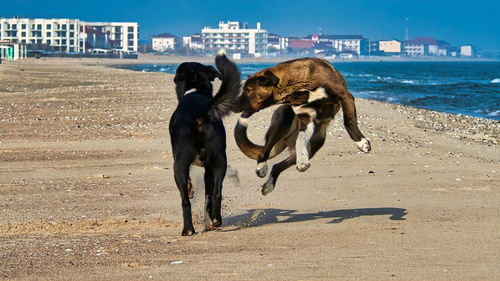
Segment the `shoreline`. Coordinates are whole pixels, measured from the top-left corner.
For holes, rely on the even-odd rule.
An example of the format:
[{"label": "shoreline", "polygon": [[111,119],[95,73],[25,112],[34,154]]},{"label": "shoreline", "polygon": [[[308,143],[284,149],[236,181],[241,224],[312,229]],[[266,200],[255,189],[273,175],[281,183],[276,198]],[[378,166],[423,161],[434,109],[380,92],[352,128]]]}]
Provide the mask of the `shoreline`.
[{"label": "shoreline", "polygon": [[[104,59],[82,58],[75,59],[73,58],[41,58],[39,59],[29,58],[26,60],[15,61],[14,63],[9,63],[12,65],[28,65],[32,64],[37,65],[57,64],[68,65],[76,64],[82,66],[104,66],[113,69],[120,69],[125,71],[140,72],[138,71],[125,68],[118,66],[127,65],[154,64],[163,64],[145,59],[143,59],[139,62],[131,63],[124,63],[128,61],[124,59]],[[447,114],[451,116],[471,118],[484,119],[485,123],[500,124],[500,120],[492,118],[475,116],[459,113],[453,113],[423,108],[410,105],[406,105],[370,99],[366,99],[366,100],[384,103],[391,105],[413,108],[417,110],[425,110],[439,114]],[[204,58],[198,57],[171,57],[171,60],[163,61],[168,64],[178,64],[187,61],[195,61],[201,63],[213,63],[213,57],[208,57]],[[273,61],[269,60],[263,61],[256,61],[250,60],[248,61],[234,61],[237,63],[277,63],[281,61]],[[465,61],[459,60],[449,60],[441,62],[485,62],[482,60]],[[440,62],[442,61],[430,60],[423,60],[420,62]],[[403,60],[394,62],[405,62],[412,61],[414,60]],[[162,72],[149,72],[152,73],[158,73],[167,74]],[[500,61],[490,61],[493,62],[500,62]],[[195,60],[199,58],[199,62]],[[358,61],[362,63],[366,61]]]},{"label": "shoreline", "polygon": [[[47,57],[42,57],[38,59],[32,58],[25,59],[34,61],[41,60],[47,60],[56,62],[60,60],[70,62],[75,62],[90,65],[96,64],[101,65],[127,65],[150,64],[177,64],[188,61],[203,63],[213,63],[213,56],[174,56],[147,54],[139,53],[138,59],[126,59],[80,58],[69,58]],[[429,56],[425,57],[368,57],[348,59],[337,59],[323,58],[333,63],[345,63],[368,62],[500,62],[500,59],[474,58],[432,57]],[[277,63],[302,57],[304,56],[287,56],[285,57],[271,57],[249,58],[245,58],[234,60],[237,63]],[[18,60],[18,61],[3,63],[8,64],[21,62],[24,60]]]}]

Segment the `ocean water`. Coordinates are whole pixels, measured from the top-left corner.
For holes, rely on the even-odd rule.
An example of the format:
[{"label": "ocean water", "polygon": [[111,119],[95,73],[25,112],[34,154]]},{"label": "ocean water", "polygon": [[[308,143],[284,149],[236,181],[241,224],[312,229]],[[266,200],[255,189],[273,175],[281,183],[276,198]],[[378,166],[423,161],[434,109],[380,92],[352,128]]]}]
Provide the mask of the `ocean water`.
[{"label": "ocean water", "polygon": [[[457,62],[348,62],[332,63],[346,78],[349,90],[357,97],[422,108],[449,113],[460,114],[491,119],[500,120],[500,62]],[[178,64],[159,65],[129,65],[121,67],[139,71],[174,73]],[[254,64],[238,64],[243,79],[259,70],[269,67],[275,64]]]}]

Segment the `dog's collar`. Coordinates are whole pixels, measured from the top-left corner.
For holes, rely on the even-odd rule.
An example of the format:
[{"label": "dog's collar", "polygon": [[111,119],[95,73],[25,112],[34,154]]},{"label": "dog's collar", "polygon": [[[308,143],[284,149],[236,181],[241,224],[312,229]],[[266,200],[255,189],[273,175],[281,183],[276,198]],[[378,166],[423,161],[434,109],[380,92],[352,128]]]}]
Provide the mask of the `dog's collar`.
[{"label": "dog's collar", "polygon": [[192,88],[188,90],[184,93],[187,94],[189,94],[197,91],[196,90],[195,88]]}]

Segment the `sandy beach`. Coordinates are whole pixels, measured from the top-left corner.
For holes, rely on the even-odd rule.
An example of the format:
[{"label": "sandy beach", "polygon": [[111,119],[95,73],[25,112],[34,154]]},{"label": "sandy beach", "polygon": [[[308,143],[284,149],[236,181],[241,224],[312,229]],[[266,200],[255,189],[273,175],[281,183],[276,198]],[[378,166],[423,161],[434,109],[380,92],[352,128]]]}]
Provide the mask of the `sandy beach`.
[{"label": "sandy beach", "polygon": [[[223,192],[223,227],[217,232],[202,232],[203,169],[192,168],[195,195],[192,201],[196,236],[180,237],[182,222],[180,198],[173,179],[168,121],[177,104],[172,74],[136,72],[109,67],[110,64],[133,63],[138,61],[67,59],[44,59],[0,63],[0,278],[7,280],[387,280],[498,280],[500,273],[500,130],[498,121],[448,114],[360,99],[356,100],[360,130],[372,141],[372,153],[360,153],[343,127],[341,113],[330,126],[325,145],[311,161],[311,169],[301,174],[292,167],[282,174],[274,191],[266,197],[259,192],[264,180],[255,175],[255,161],[246,158],[238,149],[232,136],[237,117],[234,113],[224,120],[228,137],[228,167]],[[251,140],[261,144],[274,107],[254,115],[249,130]],[[211,63],[214,58],[203,58],[203,62]]]}]

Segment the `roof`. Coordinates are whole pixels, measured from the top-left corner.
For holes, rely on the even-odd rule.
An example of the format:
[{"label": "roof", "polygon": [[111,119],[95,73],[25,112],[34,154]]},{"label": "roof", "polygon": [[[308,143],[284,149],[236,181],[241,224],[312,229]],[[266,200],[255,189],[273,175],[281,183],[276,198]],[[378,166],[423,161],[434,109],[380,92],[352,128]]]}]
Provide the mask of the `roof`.
[{"label": "roof", "polygon": [[407,44],[415,44],[432,45],[437,45],[437,40],[432,37],[415,37],[411,40],[405,40],[404,43]]},{"label": "roof", "polygon": [[313,41],[309,40],[289,40],[289,47],[295,49],[311,49],[313,45]]},{"label": "roof", "polygon": [[[361,35],[318,35],[319,39],[333,39],[331,40],[340,39],[363,39],[363,36]],[[316,35],[316,34],[312,35],[309,35],[309,38],[313,38],[311,37]]]},{"label": "roof", "polygon": [[177,36],[167,33],[161,33],[163,34],[155,35],[154,34],[153,38],[177,38]]}]

